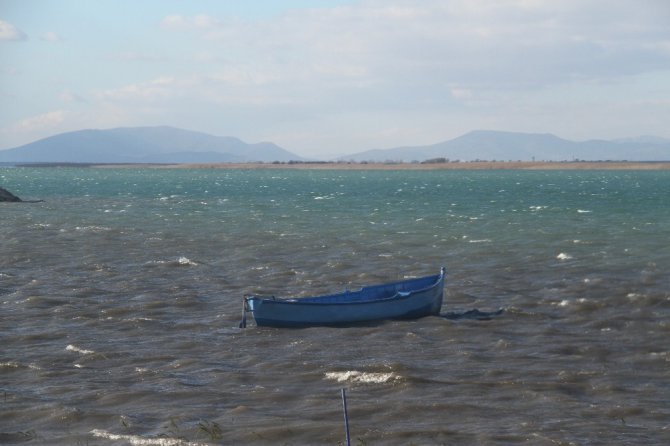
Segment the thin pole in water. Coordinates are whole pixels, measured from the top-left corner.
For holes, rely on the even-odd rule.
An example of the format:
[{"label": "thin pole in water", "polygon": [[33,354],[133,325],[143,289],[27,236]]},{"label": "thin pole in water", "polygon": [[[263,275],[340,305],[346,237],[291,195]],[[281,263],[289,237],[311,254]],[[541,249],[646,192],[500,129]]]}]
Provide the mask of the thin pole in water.
[{"label": "thin pole in water", "polygon": [[242,319],[239,325],[239,328],[246,328],[247,325],[246,320],[247,306],[246,295],[243,299],[243,314]]},{"label": "thin pole in water", "polygon": [[346,395],[345,390],[343,387],[341,390],[342,402],[343,402],[344,420],[345,424],[346,440],[346,445],[349,446],[351,445],[350,440],[349,425],[347,409]]}]

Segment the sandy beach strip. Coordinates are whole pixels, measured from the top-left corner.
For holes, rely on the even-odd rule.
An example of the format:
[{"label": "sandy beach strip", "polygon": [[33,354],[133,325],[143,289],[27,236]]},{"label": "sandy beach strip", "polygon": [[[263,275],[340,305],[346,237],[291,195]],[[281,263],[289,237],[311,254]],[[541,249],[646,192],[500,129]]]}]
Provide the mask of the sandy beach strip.
[{"label": "sandy beach strip", "polygon": [[310,170],[670,170],[670,162],[458,162],[436,163],[359,163],[337,162],[298,162],[296,163],[208,163],[186,164],[105,164],[93,165],[89,167],[102,168],[147,168],[170,169],[287,169]]}]

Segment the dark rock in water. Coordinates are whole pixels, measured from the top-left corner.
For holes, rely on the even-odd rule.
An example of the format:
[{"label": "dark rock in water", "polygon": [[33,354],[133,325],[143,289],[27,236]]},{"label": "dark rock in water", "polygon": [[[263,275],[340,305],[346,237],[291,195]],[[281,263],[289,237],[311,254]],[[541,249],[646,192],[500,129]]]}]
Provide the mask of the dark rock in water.
[{"label": "dark rock in water", "polygon": [[35,200],[25,201],[21,199],[5,189],[1,187],[0,188],[0,202],[25,202],[32,203],[41,202],[44,200]]},{"label": "dark rock in water", "polygon": [[21,202],[22,200],[18,197],[14,195],[10,192],[5,189],[0,187],[0,202]]}]

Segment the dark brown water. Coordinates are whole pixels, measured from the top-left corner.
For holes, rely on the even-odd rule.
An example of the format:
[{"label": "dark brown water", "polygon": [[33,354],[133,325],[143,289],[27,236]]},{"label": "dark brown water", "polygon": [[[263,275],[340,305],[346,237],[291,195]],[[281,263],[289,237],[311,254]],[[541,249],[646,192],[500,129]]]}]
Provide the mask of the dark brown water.
[{"label": "dark brown water", "polygon": [[[128,171],[7,169],[0,171],[1,184],[24,198],[46,198],[45,204],[0,204],[0,444],[128,445],[229,444],[345,444],[340,388],[346,388],[353,445],[555,445],[670,444],[670,175],[640,172],[398,172]],[[243,294],[311,295],[411,276],[434,274],[443,264],[449,269],[443,316],[358,327],[300,329],[238,328]]]}]

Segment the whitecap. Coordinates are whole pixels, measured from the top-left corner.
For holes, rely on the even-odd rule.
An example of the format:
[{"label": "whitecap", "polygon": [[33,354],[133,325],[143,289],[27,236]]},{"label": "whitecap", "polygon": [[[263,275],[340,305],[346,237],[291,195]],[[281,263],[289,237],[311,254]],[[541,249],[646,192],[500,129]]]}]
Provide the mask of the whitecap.
[{"label": "whitecap", "polygon": [[557,259],[562,260],[569,260],[573,258],[573,256],[569,254],[565,253],[559,253],[556,257]]},{"label": "whitecap", "polygon": [[366,383],[376,383],[374,384],[384,383],[401,379],[401,377],[393,372],[383,373],[352,371],[345,371],[341,372],[329,372],[325,373],[325,378],[339,382]]},{"label": "whitecap", "polygon": [[133,317],[131,318],[123,319],[124,322],[151,322],[155,320],[155,319],[147,317]]},{"label": "whitecap", "polygon": [[579,209],[576,211],[579,213],[590,213],[593,211],[589,210],[585,210]]},{"label": "whitecap", "polygon": [[470,240],[467,242],[472,243],[490,243],[491,241],[491,239],[479,239],[477,240]]},{"label": "whitecap", "polygon": [[180,256],[177,261],[178,264],[181,265],[188,265],[195,266],[198,264],[197,263],[191,260],[186,257],[182,256]]},{"label": "whitecap", "polygon": [[495,344],[496,348],[501,349],[506,349],[511,346],[511,343],[508,341],[501,339],[499,339]]},{"label": "whitecap", "polygon": [[666,361],[670,361],[670,356],[668,352],[652,352],[648,355],[652,358],[657,359],[655,358],[665,359]]},{"label": "whitecap", "polygon": [[110,231],[111,229],[112,228],[102,226],[98,226],[92,225],[94,226],[79,226],[75,227],[76,232],[77,231],[84,232],[99,232]]},{"label": "whitecap", "polygon": [[94,351],[85,349],[84,349],[71,344],[67,345],[66,350],[69,351],[78,353],[83,354],[90,354],[95,353]]},{"label": "whitecap", "polygon": [[8,361],[10,362],[0,363],[0,368],[26,368],[32,370],[42,370],[42,368],[35,364],[31,363],[26,364],[20,363],[13,361]]},{"label": "whitecap", "polygon": [[[94,429],[89,432],[95,437],[107,439],[114,441],[123,441],[134,446],[180,446],[186,444],[184,440],[176,438],[165,437],[155,438],[146,438],[136,435],[114,434],[102,429]],[[190,445],[202,445],[202,443],[187,442]]]},{"label": "whitecap", "polygon": [[18,363],[14,361],[8,361],[10,362],[6,362],[0,363],[0,369],[6,368],[17,369],[21,367],[21,364]]}]

